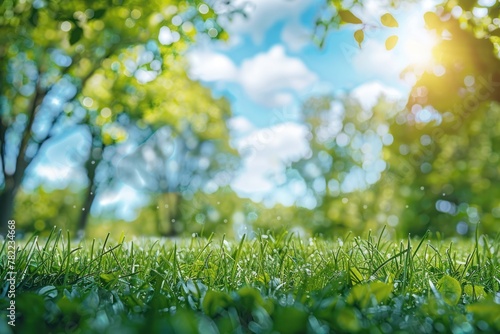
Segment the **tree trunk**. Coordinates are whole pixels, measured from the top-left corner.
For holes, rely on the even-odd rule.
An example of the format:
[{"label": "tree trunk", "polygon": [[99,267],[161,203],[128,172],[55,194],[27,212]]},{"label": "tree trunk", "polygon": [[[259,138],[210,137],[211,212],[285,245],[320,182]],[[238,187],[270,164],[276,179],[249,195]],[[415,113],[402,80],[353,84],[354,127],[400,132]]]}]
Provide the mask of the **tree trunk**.
[{"label": "tree trunk", "polygon": [[79,217],[77,223],[76,235],[78,239],[82,239],[85,235],[85,231],[89,218],[91,208],[93,203],[95,199],[95,193],[94,178],[89,181],[90,183],[86,190],[85,197],[81,212]]},{"label": "tree trunk", "polygon": [[177,236],[180,231],[176,226],[179,222],[180,214],[180,207],[181,197],[179,192],[173,192],[169,193],[165,193],[161,194],[158,203],[158,214],[157,225],[158,233],[162,236],[166,237],[170,237]]},{"label": "tree trunk", "polygon": [[95,182],[96,170],[98,166],[102,159],[102,152],[105,147],[101,144],[91,148],[91,151],[85,165],[87,171],[87,175],[89,180],[89,184],[86,190],[84,200],[79,218],[77,222],[76,231],[76,235],[79,240],[85,236],[85,231],[90,215],[90,211],[96,196],[96,189],[97,187]]},{"label": "tree trunk", "polygon": [[3,190],[0,194],[0,235],[5,237],[7,233],[8,221],[13,219],[14,200],[17,192],[18,188],[13,185],[6,182],[5,188]]},{"label": "tree trunk", "polygon": [[[16,195],[22,182],[27,168],[33,160],[39,154],[40,144],[34,155],[28,158],[26,154],[29,142],[32,138],[32,128],[36,114],[47,93],[47,89],[42,89],[38,80],[36,84],[36,89],[27,112],[28,120],[27,124],[21,135],[21,141],[19,145],[19,150],[15,162],[15,172],[11,175],[7,175],[5,168],[6,161],[5,154],[6,133],[9,126],[2,123],[0,126],[1,141],[2,148],[0,152],[2,152],[2,164],[4,180],[4,188],[0,194],[0,234],[6,235],[7,229],[7,221],[13,219],[14,203]],[[47,136],[41,143],[48,139]],[[0,122],[4,121],[0,117]],[[39,77],[42,75],[39,72]]]},{"label": "tree trunk", "polygon": [[15,202],[15,198],[23,180],[25,171],[28,165],[25,161],[21,160],[18,164],[14,174],[12,175],[4,176],[5,179],[4,184],[4,188],[0,194],[0,234],[5,236],[7,231],[8,221],[14,219],[13,215]]}]

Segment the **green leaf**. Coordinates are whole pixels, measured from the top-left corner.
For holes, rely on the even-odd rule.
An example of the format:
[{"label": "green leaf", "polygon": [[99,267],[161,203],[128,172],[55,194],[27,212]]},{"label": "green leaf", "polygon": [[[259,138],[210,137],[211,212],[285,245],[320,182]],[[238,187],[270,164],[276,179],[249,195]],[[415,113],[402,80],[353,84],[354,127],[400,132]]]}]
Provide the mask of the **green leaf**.
[{"label": "green leaf", "polygon": [[343,331],[348,332],[356,332],[360,330],[360,324],[355,311],[353,308],[341,308],[335,315],[337,327],[338,325]]},{"label": "green leaf", "polygon": [[307,332],[307,327],[309,314],[303,308],[291,306],[277,308],[279,309],[273,314],[274,321],[274,325],[273,332],[278,333],[303,333]]},{"label": "green leaf", "polygon": [[39,13],[37,9],[33,9],[29,18],[29,22],[34,26],[37,26],[39,17]]},{"label": "green leaf", "polygon": [[483,299],[486,295],[486,293],[483,286],[467,284],[464,288],[464,293],[468,296],[478,299]]},{"label": "green leaf", "polygon": [[102,18],[105,14],[106,13],[106,9],[98,9],[96,10],[95,10],[94,14],[93,19],[98,19]]},{"label": "green leaf", "polygon": [[389,37],[388,37],[386,41],[385,42],[385,46],[387,50],[392,50],[396,45],[398,41],[398,36],[394,35],[393,35]]},{"label": "green leaf", "polygon": [[202,304],[203,311],[209,316],[212,317],[216,315],[219,311],[225,308],[230,304],[231,300],[230,296],[225,293],[221,292],[213,291],[208,291],[204,297]]},{"label": "green leaf", "polygon": [[358,24],[362,24],[362,21],[350,11],[348,10],[341,10],[338,12],[343,22],[347,23]]},{"label": "green leaf", "polygon": [[257,289],[247,286],[245,286],[238,290],[237,293],[239,298],[238,302],[247,310],[252,310],[259,306],[262,307],[265,305],[264,301],[260,293]]},{"label": "green leaf", "polygon": [[99,276],[103,283],[113,283],[117,281],[118,279],[118,274],[114,273],[104,273]]},{"label": "green leaf", "polygon": [[384,26],[394,28],[399,26],[399,25],[396,19],[389,13],[387,13],[381,16],[381,22]]},{"label": "green leaf", "polygon": [[78,302],[74,302],[70,300],[65,296],[62,297],[62,298],[57,301],[57,305],[62,312],[63,313],[67,315],[70,314],[77,313],[79,310],[79,304]]},{"label": "green leaf", "polygon": [[361,43],[363,42],[364,38],[364,31],[361,29],[354,31],[354,37],[356,41],[357,41],[360,48],[361,48]]},{"label": "green leaf", "polygon": [[393,288],[392,284],[389,284],[378,281],[375,281],[370,283],[364,284],[359,284],[354,286],[351,291],[346,301],[350,304],[357,304],[364,308],[368,306],[372,300],[373,296],[378,304],[379,303],[385,300],[389,297],[392,292]]},{"label": "green leaf", "polygon": [[69,41],[71,45],[75,44],[76,43],[80,40],[83,35],[83,30],[81,27],[77,26],[71,31]]},{"label": "green leaf", "polygon": [[452,305],[456,305],[460,298],[462,291],[460,283],[454,278],[450,276],[446,275],[439,280],[437,284],[437,288],[443,299],[447,304]]},{"label": "green leaf", "polygon": [[474,319],[484,321],[490,324],[498,330],[500,330],[500,305],[491,300],[492,301],[484,301],[466,306],[466,310],[474,315]]}]

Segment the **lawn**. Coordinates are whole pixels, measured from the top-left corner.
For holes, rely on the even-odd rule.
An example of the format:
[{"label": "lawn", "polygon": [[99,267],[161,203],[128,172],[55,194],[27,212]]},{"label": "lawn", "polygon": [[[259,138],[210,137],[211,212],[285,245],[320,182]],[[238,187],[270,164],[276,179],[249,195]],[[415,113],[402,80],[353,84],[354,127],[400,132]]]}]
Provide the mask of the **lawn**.
[{"label": "lawn", "polygon": [[[245,238],[238,242],[215,236],[204,238],[194,236],[189,239],[127,239],[121,235],[115,242],[110,238],[73,243],[67,234],[54,231],[47,239],[33,237],[25,242],[19,242],[15,266],[15,287],[10,287],[11,280],[4,283],[0,301],[2,312],[0,332],[37,333],[168,333],[342,333],[449,333],[500,332],[500,267],[498,257],[500,238],[477,235],[473,240],[444,240],[429,234],[422,238],[397,241],[383,235],[346,236],[333,240],[316,238],[304,239],[292,234],[260,234],[251,240]],[[0,268],[2,277],[9,277],[8,242],[2,242]],[[9,326],[9,316],[10,299],[15,301],[15,327]]]}]

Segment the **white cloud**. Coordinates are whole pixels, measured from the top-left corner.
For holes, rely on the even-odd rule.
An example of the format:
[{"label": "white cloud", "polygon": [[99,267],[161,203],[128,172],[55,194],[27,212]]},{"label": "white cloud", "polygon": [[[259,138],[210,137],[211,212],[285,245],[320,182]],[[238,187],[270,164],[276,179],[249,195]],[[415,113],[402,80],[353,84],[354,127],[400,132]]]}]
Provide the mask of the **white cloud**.
[{"label": "white cloud", "polygon": [[190,74],[192,77],[206,81],[233,81],[237,76],[238,69],[231,59],[224,55],[210,51],[199,50],[188,53],[188,59],[190,63]]},{"label": "white cloud", "polygon": [[293,21],[285,25],[281,33],[281,39],[286,45],[289,49],[296,52],[299,51],[309,43],[311,42],[312,38],[312,32],[307,28],[296,21]]},{"label": "white cloud", "polygon": [[230,35],[249,34],[256,43],[261,43],[268,29],[278,22],[290,19],[298,19],[303,11],[312,4],[315,0],[236,0],[233,4],[237,7],[243,7],[247,16],[246,18],[241,15],[235,15],[231,21],[220,22],[229,31]]},{"label": "white cloud", "polygon": [[317,81],[317,76],[307,68],[305,64],[298,58],[286,56],[283,45],[275,45],[268,52],[260,53],[251,58],[244,61],[239,69],[235,65],[228,57],[213,52],[199,51],[193,50],[189,56],[191,66],[190,75],[195,79],[200,79],[206,81],[216,81],[235,82],[240,84],[248,96],[254,101],[266,107],[282,107],[292,103],[294,95]]},{"label": "white cloud", "polygon": [[242,116],[237,116],[229,119],[227,123],[228,123],[228,127],[233,135],[240,136],[244,136],[255,130],[255,128],[253,124],[246,118]]},{"label": "white cloud", "polygon": [[384,97],[393,101],[397,101],[403,98],[402,92],[398,90],[384,85],[376,81],[372,82],[369,82],[361,85],[352,90],[351,95],[359,101],[365,110],[369,110],[375,106],[380,96],[386,96]]},{"label": "white cloud", "polygon": [[251,133],[237,142],[237,149],[243,157],[243,164],[242,169],[239,174],[232,182],[232,187],[238,192],[244,195],[251,195],[258,196],[267,193],[273,189],[275,185],[284,182],[284,172],[287,165],[300,159],[309,154],[310,150],[307,138],[309,132],[306,126],[299,124],[290,122],[286,122],[270,127],[256,130]]},{"label": "white cloud", "polygon": [[253,100],[268,107],[277,107],[287,105],[293,100],[293,96],[292,92],[298,92],[306,88],[317,80],[317,76],[307,68],[303,62],[299,59],[286,56],[284,48],[280,45],[276,45],[267,52],[258,54],[253,58],[244,61],[240,69],[239,80],[247,93]]}]

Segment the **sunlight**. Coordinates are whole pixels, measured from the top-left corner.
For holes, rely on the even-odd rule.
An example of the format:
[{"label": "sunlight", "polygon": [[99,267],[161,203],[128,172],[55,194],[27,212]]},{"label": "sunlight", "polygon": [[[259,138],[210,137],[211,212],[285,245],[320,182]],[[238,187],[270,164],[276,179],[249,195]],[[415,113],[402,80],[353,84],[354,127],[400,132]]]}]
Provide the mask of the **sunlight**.
[{"label": "sunlight", "polygon": [[403,31],[400,38],[402,55],[407,62],[412,66],[418,69],[424,69],[432,66],[434,62],[432,50],[437,43],[437,37],[432,33],[422,27],[417,27],[408,25]]}]

